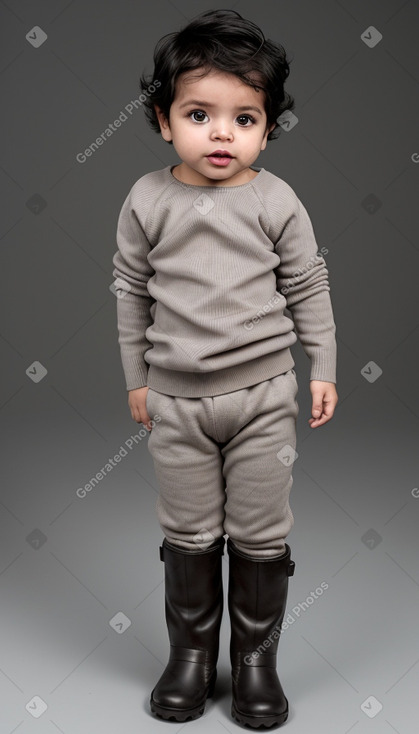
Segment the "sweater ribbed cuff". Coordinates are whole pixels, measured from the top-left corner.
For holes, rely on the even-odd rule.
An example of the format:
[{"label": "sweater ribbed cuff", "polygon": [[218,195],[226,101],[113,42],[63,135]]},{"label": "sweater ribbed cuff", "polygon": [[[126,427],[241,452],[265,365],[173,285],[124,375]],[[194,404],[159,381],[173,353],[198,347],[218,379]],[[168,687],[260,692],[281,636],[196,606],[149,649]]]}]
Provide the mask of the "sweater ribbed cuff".
[{"label": "sweater ribbed cuff", "polygon": [[337,355],[336,342],[333,342],[328,350],[316,350],[311,355],[311,363],[310,380],[315,380],[331,382],[336,384],[336,365]]}]

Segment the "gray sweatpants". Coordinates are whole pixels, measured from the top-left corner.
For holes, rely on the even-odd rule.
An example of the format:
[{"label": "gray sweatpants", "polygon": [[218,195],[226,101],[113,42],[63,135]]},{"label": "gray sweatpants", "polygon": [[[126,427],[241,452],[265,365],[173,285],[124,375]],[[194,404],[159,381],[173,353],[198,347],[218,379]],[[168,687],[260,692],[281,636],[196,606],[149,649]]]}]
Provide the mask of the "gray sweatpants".
[{"label": "gray sweatpants", "polygon": [[159,496],[157,500],[157,514],[162,531],[170,542],[185,549],[206,548],[220,536],[227,534],[240,551],[256,557],[267,557],[284,553],[286,538],[295,521],[289,504],[293,463],[296,457],[296,421],[299,411],[297,400],[298,385],[295,370],[291,370],[270,379],[243,389],[211,397],[187,398],[168,395],[149,389],[146,402],[148,414],[153,421],[148,443],[159,485]]}]

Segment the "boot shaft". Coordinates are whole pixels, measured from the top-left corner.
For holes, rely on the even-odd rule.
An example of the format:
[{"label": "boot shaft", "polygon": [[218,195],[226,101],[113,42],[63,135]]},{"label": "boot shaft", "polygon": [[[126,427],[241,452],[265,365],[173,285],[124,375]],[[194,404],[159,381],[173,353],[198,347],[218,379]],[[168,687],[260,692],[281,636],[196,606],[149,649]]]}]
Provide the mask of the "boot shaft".
[{"label": "boot shaft", "polygon": [[235,659],[238,652],[254,653],[254,661],[263,654],[275,655],[278,647],[282,624],[285,613],[288,591],[288,578],[294,573],[295,563],[291,559],[290,547],[286,544],[283,556],[263,559],[247,556],[237,549],[229,538],[227,545],[229,557],[229,580],[228,603],[232,634],[230,649],[231,657]]},{"label": "boot shaft", "polygon": [[192,551],[181,549],[164,539],[160,553],[165,565],[165,614],[170,642],[172,646],[188,648],[213,648],[215,633],[220,628],[224,601],[222,578],[222,559],[225,540],[222,536],[206,550]]}]

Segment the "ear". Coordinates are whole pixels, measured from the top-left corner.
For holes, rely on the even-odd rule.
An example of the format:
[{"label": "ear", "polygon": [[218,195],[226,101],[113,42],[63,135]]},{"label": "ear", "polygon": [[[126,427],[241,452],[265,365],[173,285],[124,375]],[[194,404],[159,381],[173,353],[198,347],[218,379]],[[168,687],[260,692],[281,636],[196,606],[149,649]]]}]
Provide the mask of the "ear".
[{"label": "ear", "polygon": [[161,135],[165,141],[170,142],[172,139],[169,122],[161,109],[155,103],[154,107],[158,120],[160,127]]},{"label": "ear", "polygon": [[269,134],[275,127],[275,123],[271,123],[273,124],[266,130],[264,137],[262,141],[261,147],[261,151],[264,150],[265,150],[267,143],[267,138]]}]

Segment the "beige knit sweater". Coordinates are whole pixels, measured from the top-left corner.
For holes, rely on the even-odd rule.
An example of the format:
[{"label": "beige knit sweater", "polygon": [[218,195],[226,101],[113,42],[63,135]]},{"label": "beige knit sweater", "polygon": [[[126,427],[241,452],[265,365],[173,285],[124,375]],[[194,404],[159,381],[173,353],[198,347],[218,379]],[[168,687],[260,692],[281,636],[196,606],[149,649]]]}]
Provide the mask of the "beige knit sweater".
[{"label": "beige knit sweater", "polygon": [[235,186],[198,186],[181,182],[173,176],[171,165],[163,169],[145,174],[132,187],[122,207],[117,224],[117,250],[113,258],[117,308],[117,321],[122,362],[127,390],[148,386],[159,392],[181,397],[205,397],[238,390],[271,378],[292,368],[295,364],[290,349],[298,337],[311,362],[310,379],[336,382],[336,343],[327,267],[318,247],[308,213],[294,191],[285,181],[263,168],[252,168],[259,173],[249,182]]}]

